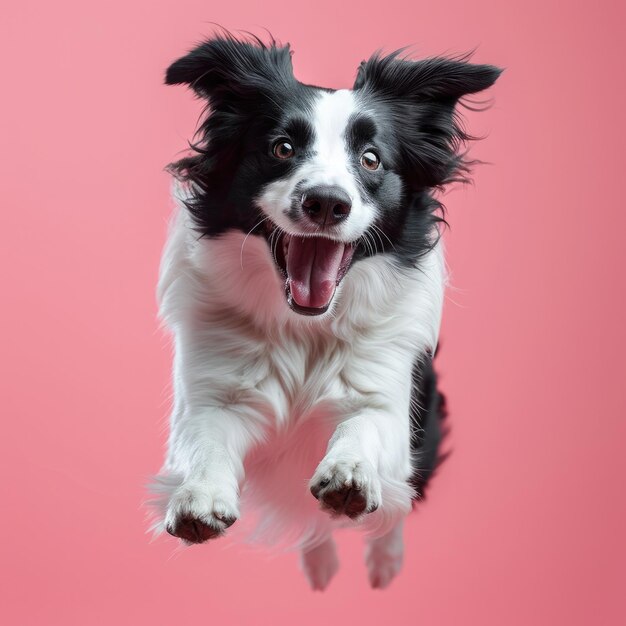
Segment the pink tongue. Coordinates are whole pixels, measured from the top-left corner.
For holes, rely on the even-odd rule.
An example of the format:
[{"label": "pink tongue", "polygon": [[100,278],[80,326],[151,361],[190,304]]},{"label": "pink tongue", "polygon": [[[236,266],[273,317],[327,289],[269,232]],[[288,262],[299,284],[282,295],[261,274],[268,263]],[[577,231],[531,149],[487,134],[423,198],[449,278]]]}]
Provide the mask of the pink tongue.
[{"label": "pink tongue", "polygon": [[291,295],[296,304],[303,307],[316,308],[324,308],[328,306],[334,293],[345,246],[343,243],[316,237],[303,238],[299,237],[291,237],[287,255],[287,270]]}]

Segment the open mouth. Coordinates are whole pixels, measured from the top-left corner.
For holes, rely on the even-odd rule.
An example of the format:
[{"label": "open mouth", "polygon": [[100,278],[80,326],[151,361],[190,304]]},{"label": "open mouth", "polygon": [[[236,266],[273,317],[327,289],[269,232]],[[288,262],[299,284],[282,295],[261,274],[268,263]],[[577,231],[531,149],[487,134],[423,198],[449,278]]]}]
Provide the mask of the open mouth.
[{"label": "open mouth", "polygon": [[282,233],[279,240],[272,246],[276,264],[285,278],[285,289],[288,305],[297,313],[311,316],[323,314],[327,311],[333,299],[337,287],[349,269],[354,253],[354,245],[317,236],[301,236]]}]

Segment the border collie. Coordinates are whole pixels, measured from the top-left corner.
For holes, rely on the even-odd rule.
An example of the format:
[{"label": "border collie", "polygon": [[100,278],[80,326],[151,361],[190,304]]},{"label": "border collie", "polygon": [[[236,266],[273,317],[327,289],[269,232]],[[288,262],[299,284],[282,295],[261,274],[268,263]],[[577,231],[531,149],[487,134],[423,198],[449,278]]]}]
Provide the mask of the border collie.
[{"label": "border collie", "polygon": [[303,571],[314,589],[324,589],[338,568],[332,531],[348,525],[366,530],[366,562],[372,587],[385,587],[401,568],[403,553],[402,523],[436,465],[443,407],[431,361],[437,345],[446,277],[440,234],[442,207],[432,194],[450,181],[465,179],[471,164],[460,150],[467,140],[456,109],[459,99],[492,86],[501,71],[493,66],[470,64],[466,58],[410,61],[397,52],[387,56],[376,54],[359,66],[353,89],[334,90],[303,84],[293,77],[290,47],[223,34],[207,41],[167,68],[166,84],[187,84],[207,105],[191,155],[171,165],[176,210],[162,260],[158,290],[160,315],[174,336],[174,398],[166,462],[155,482],[160,508],[156,527],[192,545],[222,536],[245,513],[239,527],[254,516],[253,539],[299,547]]}]

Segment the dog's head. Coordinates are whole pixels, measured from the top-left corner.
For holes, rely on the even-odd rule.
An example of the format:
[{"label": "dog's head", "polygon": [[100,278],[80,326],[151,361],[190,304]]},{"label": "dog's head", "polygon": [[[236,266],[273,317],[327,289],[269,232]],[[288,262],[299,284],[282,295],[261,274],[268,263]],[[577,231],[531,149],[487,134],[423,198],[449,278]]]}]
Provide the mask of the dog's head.
[{"label": "dog's head", "polygon": [[279,273],[285,278],[287,304],[296,312],[313,316],[328,311],[337,287],[355,261],[377,254],[393,254],[399,264],[412,265],[436,242],[439,205],[430,192],[462,176],[468,167],[458,149],[468,137],[459,125],[455,107],[461,97],[484,90],[494,83],[501,71],[494,67],[438,57],[416,62],[400,58],[397,52],[386,57],[376,55],[360,66],[353,90],[333,90],[302,84],[293,77],[290,48],[222,36],[199,46],[167,68],[166,83],[190,85],[209,104],[194,154],[172,165],[172,170],[189,183],[193,196],[187,205],[201,234],[212,238],[233,229],[265,237]]}]

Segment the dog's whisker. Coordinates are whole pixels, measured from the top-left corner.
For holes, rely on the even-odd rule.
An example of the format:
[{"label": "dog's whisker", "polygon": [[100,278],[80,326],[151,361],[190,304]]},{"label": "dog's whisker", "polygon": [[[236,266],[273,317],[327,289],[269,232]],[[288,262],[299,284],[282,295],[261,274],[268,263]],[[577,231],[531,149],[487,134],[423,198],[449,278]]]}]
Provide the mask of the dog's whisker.
[{"label": "dog's whisker", "polygon": [[240,255],[240,266],[242,270],[244,269],[243,260],[244,247],[246,242],[248,238],[254,230],[264,222],[270,218],[266,216],[251,228],[249,232],[245,236],[241,246]]},{"label": "dog's whisker", "polygon": [[370,257],[371,253],[367,245],[366,239],[364,235],[362,235],[358,240],[359,243],[362,247],[363,248],[366,255]]},{"label": "dog's whisker", "polygon": [[371,230],[372,237],[376,236],[378,242],[380,242],[381,248],[381,252],[384,252],[384,243],[382,239],[376,229],[374,224],[372,224],[372,232]]},{"label": "dog's whisker", "polygon": [[377,246],[376,242],[373,238],[372,234],[368,231],[364,233],[370,245],[370,249],[373,257],[377,252]]},{"label": "dog's whisker", "polygon": [[387,234],[379,227],[375,224],[371,224],[377,231],[378,232],[385,237],[391,246],[394,251],[397,251],[395,246]]}]

